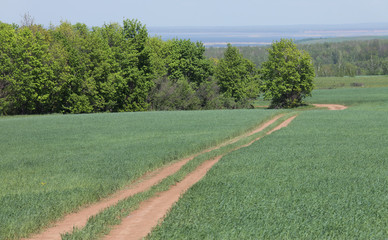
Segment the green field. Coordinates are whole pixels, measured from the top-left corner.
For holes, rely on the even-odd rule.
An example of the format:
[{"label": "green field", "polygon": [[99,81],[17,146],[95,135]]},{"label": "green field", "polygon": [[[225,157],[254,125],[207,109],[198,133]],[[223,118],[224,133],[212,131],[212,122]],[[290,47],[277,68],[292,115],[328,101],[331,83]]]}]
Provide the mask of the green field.
[{"label": "green field", "polygon": [[[251,146],[226,155],[209,173],[204,179],[187,192],[172,210],[162,225],[153,232],[150,239],[255,239],[259,238],[278,239],[329,239],[388,239],[388,148],[388,87],[384,87],[387,76],[366,78],[362,81],[374,84],[355,87],[348,85],[334,89],[323,88],[314,90],[312,98],[305,99],[307,103],[335,103],[349,105],[348,109],[341,111],[298,109],[299,116],[286,128],[262,139]],[[88,203],[94,202],[123,187],[146,172],[193,153],[214,145],[248,130],[280,112],[264,109],[245,110],[193,111],[99,114],[0,117],[0,175],[2,179],[0,186],[0,239],[20,238],[38,230],[64,215]],[[167,187],[185,175],[207,157],[203,156],[184,168],[177,176],[173,176],[149,192],[126,200],[89,222],[85,230],[63,238],[70,239],[84,239],[92,233],[97,236],[108,229],[106,221],[110,224],[117,224],[117,216],[124,217],[138,202]],[[355,81],[344,78],[333,79],[334,84]],[[317,81],[327,81],[329,77]]]},{"label": "green field", "polygon": [[345,77],[319,77],[315,78],[315,88],[318,89],[323,89],[346,88],[359,88],[382,87],[388,87],[388,77],[387,75],[384,75],[380,76],[367,76]]},{"label": "green field", "polygon": [[194,111],[98,114],[76,115],[56,115],[5,117],[0,118],[0,175],[2,179],[0,186],[0,239],[17,238],[38,230],[64,214],[70,212],[87,203],[93,202],[126,185],[146,172],[161,166],[178,158],[194,153],[244,132],[279,112],[277,111],[249,110],[229,110],[225,111]]},{"label": "green field", "polygon": [[209,171],[205,178],[188,191],[173,208],[164,221],[152,234],[150,239],[388,239],[388,139],[388,88],[372,88],[368,89],[353,89],[319,90],[313,94],[312,102],[346,103],[353,106],[343,111],[313,110],[303,112],[286,128],[262,139],[251,146],[232,153],[222,158],[220,162]]},{"label": "green field", "polygon": [[386,104],[388,96],[388,87],[383,87],[381,88],[367,88],[363,89],[359,88],[348,88],[327,90],[323,89],[315,90],[312,97],[306,99],[306,103],[333,103],[342,104],[350,106],[359,106],[361,105],[366,108],[376,108],[380,106],[384,108]]},{"label": "green field", "polygon": [[[334,103],[350,105],[372,102],[379,104],[378,102],[386,102],[388,91],[388,76],[368,76],[346,77],[319,77],[314,79],[315,89],[312,93],[312,97],[308,97],[304,100],[307,104],[316,103]],[[271,101],[265,101],[261,98],[260,98],[253,104],[262,108],[269,105]],[[358,83],[357,87],[354,83]],[[358,85],[362,83],[362,86]]]}]

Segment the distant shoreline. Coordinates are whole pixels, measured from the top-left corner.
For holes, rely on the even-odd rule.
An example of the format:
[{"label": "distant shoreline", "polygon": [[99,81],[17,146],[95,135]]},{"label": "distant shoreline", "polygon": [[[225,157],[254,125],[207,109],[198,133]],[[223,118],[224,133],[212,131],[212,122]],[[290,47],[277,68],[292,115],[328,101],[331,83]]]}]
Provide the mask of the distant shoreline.
[{"label": "distant shoreline", "polygon": [[289,38],[298,41],[309,39],[323,39],[346,38],[362,38],[374,36],[378,38],[388,38],[388,24],[361,24],[359,25],[322,25],[316,26],[312,25],[284,26],[280,26],[226,27],[150,27],[149,32],[151,36],[158,36],[165,40],[177,38],[180,39],[188,39],[201,42],[207,47],[225,47],[228,43],[239,46],[265,46],[270,44],[274,41],[278,41],[282,38]]},{"label": "distant shoreline", "polygon": [[230,43],[231,45],[238,46],[244,45],[251,46],[265,46],[270,45],[273,43],[271,42],[204,42],[203,45],[207,47],[225,46],[225,47]]}]

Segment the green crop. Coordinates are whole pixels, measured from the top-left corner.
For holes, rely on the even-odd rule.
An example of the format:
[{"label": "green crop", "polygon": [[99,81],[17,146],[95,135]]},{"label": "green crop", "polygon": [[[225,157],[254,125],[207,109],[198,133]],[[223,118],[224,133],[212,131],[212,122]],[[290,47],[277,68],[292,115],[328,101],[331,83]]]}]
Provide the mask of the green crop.
[{"label": "green crop", "polygon": [[246,144],[250,143],[259,137],[263,137],[266,133],[286,119],[295,114],[295,112],[289,112],[262,131],[249,136],[244,137],[238,141],[199,155],[185,165],[176,173],[162,180],[160,183],[153,186],[148,190],[137,194],[121,201],[114,205],[102,211],[89,219],[85,227],[79,229],[77,228],[70,233],[62,234],[62,240],[72,240],[83,239],[87,240],[98,239],[109,233],[113,226],[120,224],[122,219],[130,214],[134,210],[138,208],[140,203],[155,195],[156,193],[167,190],[178,182],[182,181],[186,176],[186,175],[194,170],[205,161],[228,153],[237,149]]},{"label": "green crop", "polygon": [[316,89],[324,89],[345,88],[359,88],[382,87],[388,87],[388,78],[387,74],[382,76],[367,76],[345,77],[318,77],[314,79]]},{"label": "green crop", "polygon": [[20,238],[37,231],[67,213],[72,212],[84,204],[94,202],[123,187],[146,172],[157,168],[167,163],[214,145],[248,130],[279,111],[247,110],[228,110],[224,111],[151,112],[141,113],[94,114],[82,115],[57,115],[6,117],[0,118],[0,174],[1,178],[0,191],[0,239]]},{"label": "green crop", "polygon": [[376,107],[383,104],[383,105],[387,102],[388,94],[388,87],[384,87],[380,88],[353,88],[333,89],[329,90],[323,89],[313,91],[311,98],[306,99],[306,103],[332,103],[343,104],[348,106],[352,106],[359,105],[369,108],[369,106]]},{"label": "green crop", "polygon": [[[315,89],[312,93],[312,97],[306,97],[306,103],[335,103],[349,105],[358,104],[368,102],[384,102],[388,93],[388,75],[383,76],[368,76],[346,77],[318,77],[314,79]],[[260,98],[255,101],[254,105],[263,108],[271,103]],[[377,89],[370,89],[372,88],[379,88]]]},{"label": "green crop", "polygon": [[[171,210],[162,224],[155,229],[149,237],[151,239],[388,239],[388,233],[388,147],[388,95],[383,99],[382,94],[387,92],[386,88],[373,88],[355,92],[327,90],[332,94],[332,103],[340,103],[343,96],[348,95],[348,102],[356,106],[342,111],[315,110],[302,112],[288,127],[263,138],[249,147],[231,153],[222,158],[208,173],[204,178],[190,189]],[[364,104],[358,102],[356,93],[368,99]]]}]

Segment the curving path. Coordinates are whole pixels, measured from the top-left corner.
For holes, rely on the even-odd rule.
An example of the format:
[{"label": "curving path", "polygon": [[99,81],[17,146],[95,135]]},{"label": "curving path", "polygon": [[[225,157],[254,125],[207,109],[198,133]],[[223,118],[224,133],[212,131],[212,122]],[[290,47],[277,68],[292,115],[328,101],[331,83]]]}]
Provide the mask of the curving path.
[{"label": "curving path", "polygon": [[[138,209],[133,212],[109,233],[104,239],[109,240],[118,240],[141,239],[147,236],[151,231],[163,218],[168,211],[173,205],[174,203],[178,201],[181,195],[193,185],[204,177],[209,169],[221,159],[223,154],[203,163],[195,170],[186,176],[185,179],[173,186],[167,191],[160,193],[156,196],[143,202]],[[287,126],[296,116],[294,116],[289,118],[267,133],[268,134]],[[256,139],[245,145],[236,148],[231,151],[233,151],[250,145],[261,138],[256,138]]]},{"label": "curving path", "polygon": [[[81,228],[85,226],[89,218],[97,214],[106,208],[116,204],[119,201],[149,189],[167,177],[177,172],[181,167],[194,158],[199,155],[236,142],[241,139],[262,131],[284,115],[281,114],[264,123],[254,130],[196,154],[149,173],[145,175],[127,188],[114,194],[109,197],[82,209],[78,212],[67,215],[62,220],[55,223],[49,228],[40,233],[35,235],[27,239],[38,239],[42,240],[49,239],[61,239],[61,234],[72,231],[74,227]],[[220,160],[222,156],[217,157],[204,163],[191,173],[187,175],[185,179],[172,187],[167,191],[160,193],[156,196],[142,203],[139,208],[130,214],[120,225],[113,229],[106,239],[140,239],[146,236],[157,224],[171,207],[185,191],[202,178],[212,166]],[[312,104],[320,108],[327,108],[330,110],[342,110],[348,107],[336,104]],[[268,134],[287,126],[296,116],[293,116],[280,124],[267,133]],[[231,151],[248,146],[261,138],[258,138],[247,144],[236,148]]]},{"label": "curving path", "polygon": [[81,228],[85,226],[89,218],[97,214],[106,208],[114,205],[118,202],[135,194],[146,191],[152,187],[152,186],[157,184],[165,178],[177,172],[185,164],[197,156],[204,153],[209,152],[227,145],[234,143],[243,138],[254,134],[261,131],[283,116],[283,114],[280,114],[251,131],[211,148],[205,150],[201,152],[180,160],[176,162],[151,172],[146,174],[125,189],[118,192],[96,203],[90,205],[77,212],[67,215],[60,221],[53,223],[53,225],[42,232],[34,235],[29,238],[25,238],[24,240],[61,240],[61,234],[72,231],[74,227]]},{"label": "curving path", "polygon": [[328,108],[330,110],[342,110],[347,109],[347,106],[336,104],[312,104],[315,106],[319,108]]}]

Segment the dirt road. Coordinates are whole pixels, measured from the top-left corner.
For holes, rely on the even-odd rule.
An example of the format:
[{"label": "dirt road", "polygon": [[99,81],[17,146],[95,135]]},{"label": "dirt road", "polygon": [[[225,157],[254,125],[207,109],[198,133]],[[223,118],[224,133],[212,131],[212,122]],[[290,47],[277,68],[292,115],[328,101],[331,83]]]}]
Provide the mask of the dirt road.
[{"label": "dirt road", "polygon": [[79,211],[65,216],[62,220],[55,223],[50,227],[38,234],[31,236],[28,240],[52,240],[61,239],[61,234],[72,231],[74,227],[81,228],[85,226],[89,218],[97,214],[106,208],[114,205],[119,201],[149,189],[154,185],[158,184],[163,179],[175,173],[184,165],[195,157],[201,154],[212,151],[226,145],[234,143],[243,138],[261,131],[284,115],[278,115],[261,125],[255,129],[216,146],[205,150],[201,152],[180,160],[162,168],[149,173],[143,176],[125,189],[118,192],[103,200],[85,207]]},{"label": "dirt road", "polygon": [[321,108],[328,108],[330,110],[342,110],[347,109],[347,106],[336,104],[312,104],[315,106]]},{"label": "dirt road", "polygon": [[[52,240],[61,239],[61,234],[72,231],[74,227],[81,228],[85,226],[88,219],[106,208],[114,205],[118,202],[124,199],[149,189],[167,177],[177,172],[181,167],[194,158],[199,155],[239,141],[241,139],[262,131],[282,117],[284,115],[278,115],[251,131],[211,148],[205,150],[201,152],[180,160],[162,168],[146,174],[125,189],[118,192],[109,197],[89,206],[85,207],[78,212],[67,215],[62,220],[55,223],[52,226],[41,233],[33,236],[28,239],[37,239],[41,240],[48,239]],[[210,168],[220,160],[223,156],[219,156],[204,163],[191,173],[187,175],[185,179],[172,187],[168,191],[160,193],[156,196],[142,203],[140,207],[123,220],[122,224],[113,229],[106,239],[140,239],[148,234],[164,216],[166,213],[185,191],[202,178]],[[334,104],[313,104],[317,107],[324,107],[333,110],[341,110],[346,109],[346,106]],[[293,116],[280,124],[268,132],[267,135],[286,126],[297,116]],[[261,138],[258,138],[247,144],[239,147],[233,150],[248,146]]]},{"label": "dirt road", "polygon": [[[220,155],[213,159],[205,162],[192,172],[186,176],[184,180],[171,187],[170,189],[164,192],[160,193],[156,196],[142,203],[140,207],[129,215],[128,217],[124,219],[120,225],[115,227],[104,239],[109,240],[118,240],[141,239],[147,236],[150,231],[162,220],[165,215],[175,202],[177,202],[182,194],[193,185],[204,177],[209,169],[221,159],[223,155]],[[293,116],[283,122],[266,134],[270,134],[275,131],[287,126],[296,116]],[[259,137],[248,144],[233,149],[233,151],[250,145],[254,142],[260,139]]]}]

